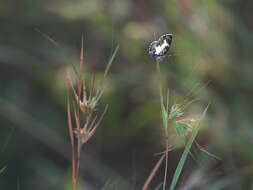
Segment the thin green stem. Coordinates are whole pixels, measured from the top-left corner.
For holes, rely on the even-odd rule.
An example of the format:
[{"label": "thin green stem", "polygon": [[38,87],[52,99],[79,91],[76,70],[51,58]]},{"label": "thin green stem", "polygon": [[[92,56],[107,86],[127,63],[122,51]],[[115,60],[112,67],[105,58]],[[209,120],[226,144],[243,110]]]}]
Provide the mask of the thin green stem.
[{"label": "thin green stem", "polygon": [[168,134],[168,101],[168,96],[166,97],[167,101],[166,103],[166,107],[165,108],[163,94],[162,82],[162,78],[161,74],[160,65],[159,61],[156,61],[157,68],[157,72],[159,77],[159,90],[160,94],[161,110],[163,122],[163,125],[165,133],[166,150],[165,157],[166,155],[164,177],[163,190],[165,190],[166,186],[167,171],[168,167]]},{"label": "thin green stem", "polygon": [[162,79],[160,67],[160,63],[157,61],[156,60],[157,70],[157,71],[159,79],[159,88],[160,94],[161,108],[164,106],[163,94],[162,83]]}]

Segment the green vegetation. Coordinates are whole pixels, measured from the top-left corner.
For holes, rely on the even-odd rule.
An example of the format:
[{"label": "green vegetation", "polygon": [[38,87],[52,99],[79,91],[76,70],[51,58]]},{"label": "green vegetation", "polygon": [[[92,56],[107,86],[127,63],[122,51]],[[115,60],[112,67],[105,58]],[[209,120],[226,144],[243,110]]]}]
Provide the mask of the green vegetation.
[{"label": "green vegetation", "polygon": [[[0,115],[1,131],[0,146],[1,150],[0,162],[0,189],[41,189],[66,190],[78,188],[88,190],[134,190],[138,189],[147,190],[160,189],[243,190],[252,188],[252,172],[253,154],[251,148],[253,143],[252,120],[253,107],[251,102],[253,81],[252,66],[253,33],[252,24],[252,1],[210,1],[126,1],[120,0],[106,1],[86,0],[66,1],[25,0],[21,1],[5,1],[0,3],[1,28],[0,33]],[[148,45],[164,33],[173,33],[173,38],[170,50],[171,56],[158,63],[148,55]],[[80,57],[80,42],[83,35],[83,44]]]}]

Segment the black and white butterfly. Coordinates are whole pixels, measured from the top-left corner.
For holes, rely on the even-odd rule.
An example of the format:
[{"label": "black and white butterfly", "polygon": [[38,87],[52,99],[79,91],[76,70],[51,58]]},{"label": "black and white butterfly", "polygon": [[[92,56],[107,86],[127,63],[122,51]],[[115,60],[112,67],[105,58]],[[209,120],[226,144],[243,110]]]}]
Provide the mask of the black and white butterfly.
[{"label": "black and white butterfly", "polygon": [[156,41],[151,42],[150,46],[149,47],[149,54],[150,56],[159,60],[164,60],[162,59],[169,55],[168,53],[171,46],[172,40],[172,34],[164,34]]}]

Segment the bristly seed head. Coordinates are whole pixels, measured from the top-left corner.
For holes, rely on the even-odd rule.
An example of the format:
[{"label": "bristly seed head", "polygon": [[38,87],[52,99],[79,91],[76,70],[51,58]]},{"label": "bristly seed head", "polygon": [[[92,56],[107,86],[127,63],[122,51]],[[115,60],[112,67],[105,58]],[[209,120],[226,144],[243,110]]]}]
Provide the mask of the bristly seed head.
[{"label": "bristly seed head", "polygon": [[182,116],[183,115],[183,111],[180,106],[179,104],[175,104],[173,105],[172,105],[169,115],[169,119],[173,120],[174,119]]}]

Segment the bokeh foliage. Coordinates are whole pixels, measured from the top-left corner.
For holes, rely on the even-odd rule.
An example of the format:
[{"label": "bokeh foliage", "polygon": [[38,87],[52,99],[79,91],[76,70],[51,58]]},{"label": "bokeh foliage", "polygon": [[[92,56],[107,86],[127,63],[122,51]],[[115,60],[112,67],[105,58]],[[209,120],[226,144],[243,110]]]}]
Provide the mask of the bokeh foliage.
[{"label": "bokeh foliage", "polygon": [[[104,184],[121,189],[137,189],[145,180],[154,164],[158,159],[153,153],[163,151],[164,146],[162,130],[162,121],[159,108],[159,92],[155,61],[148,56],[147,51],[149,43],[164,33],[174,33],[171,52],[173,56],[161,63],[161,70],[163,77],[163,85],[171,91],[170,101],[173,103],[182,101],[192,90],[195,97],[201,99],[188,108],[187,113],[193,116],[200,113],[210,103],[203,127],[198,136],[198,142],[207,149],[221,158],[220,162],[193,148],[192,153],[194,158],[188,160],[179,184],[179,189],[248,189],[252,188],[253,135],[252,98],[253,93],[252,56],[253,42],[252,1],[226,0],[189,1],[183,0],[159,1],[143,0],[63,0],[59,1],[41,0],[11,0],[0,2],[0,111],[1,133],[0,143],[1,147],[1,167],[8,166],[0,175],[0,189],[68,189],[70,182],[70,146],[68,138],[66,116],[66,97],[65,72],[72,69],[72,64],[78,64],[82,34],[84,35],[85,61],[85,70],[95,72],[98,82],[103,76],[103,71],[115,48],[119,44],[120,50],[108,75],[105,94],[102,99],[102,105],[109,104],[108,110],[100,127],[94,137],[85,148],[82,156],[81,185],[86,189],[101,189]],[[182,150],[181,146],[169,154],[169,173],[168,180],[171,179]],[[162,170],[155,179],[156,185],[162,181]],[[50,36],[56,43],[49,40],[38,31]]]}]

